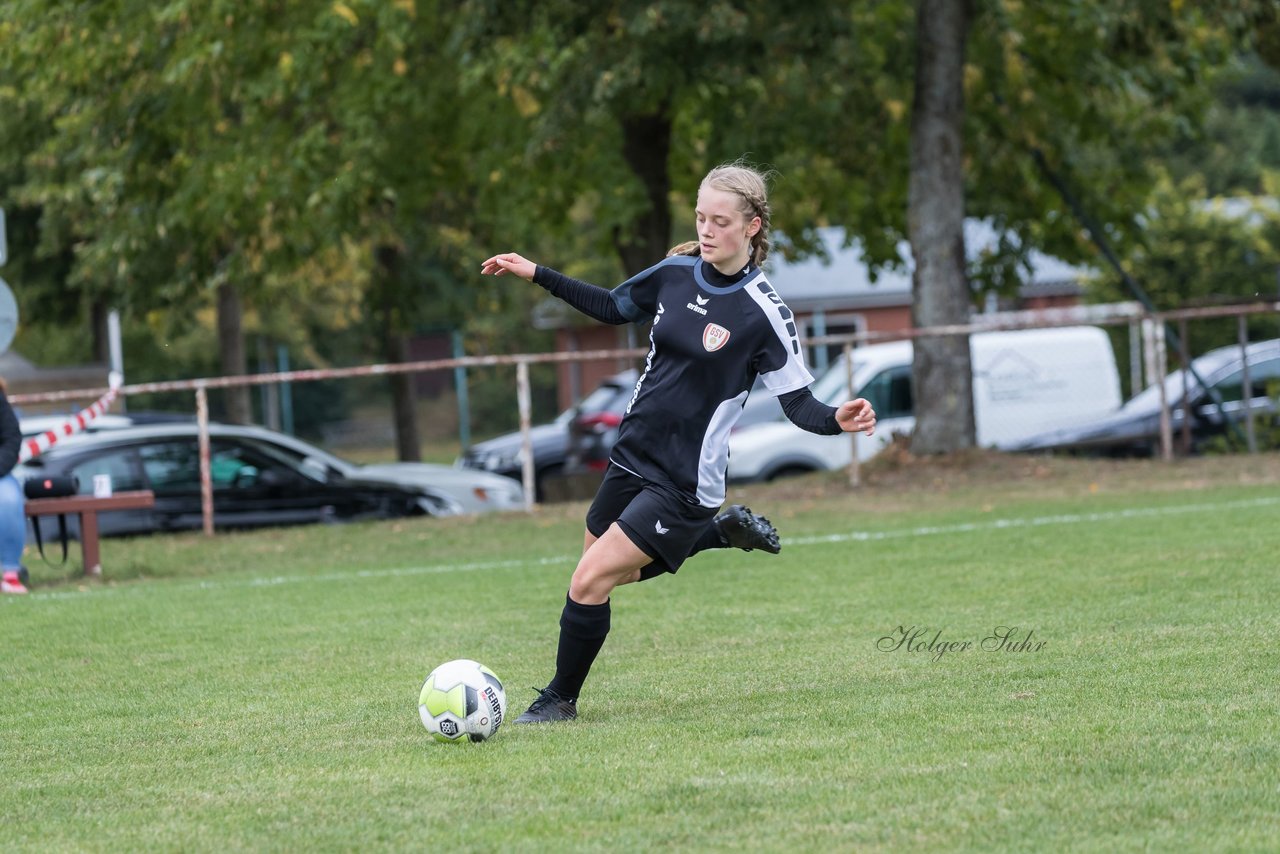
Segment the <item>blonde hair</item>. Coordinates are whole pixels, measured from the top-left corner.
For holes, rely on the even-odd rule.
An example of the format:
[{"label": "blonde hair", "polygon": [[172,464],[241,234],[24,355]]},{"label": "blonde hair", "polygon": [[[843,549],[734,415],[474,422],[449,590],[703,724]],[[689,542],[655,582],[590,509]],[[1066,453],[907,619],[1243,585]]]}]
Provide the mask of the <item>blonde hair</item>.
[{"label": "blonde hair", "polygon": [[[699,189],[709,188],[732,193],[738,196],[740,203],[739,208],[748,221],[755,216],[761,219],[760,229],[752,237],[748,260],[758,267],[763,266],[771,245],[769,237],[770,219],[771,215],[765,174],[741,162],[720,165],[712,170],[702,179]],[[695,240],[679,244],[668,251],[667,255],[699,255],[699,242]]]}]

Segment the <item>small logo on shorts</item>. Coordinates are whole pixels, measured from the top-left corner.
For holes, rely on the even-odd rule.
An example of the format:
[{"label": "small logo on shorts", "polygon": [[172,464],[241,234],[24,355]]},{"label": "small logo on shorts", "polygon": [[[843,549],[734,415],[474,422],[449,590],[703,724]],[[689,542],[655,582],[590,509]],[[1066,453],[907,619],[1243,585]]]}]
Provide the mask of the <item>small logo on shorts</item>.
[{"label": "small logo on shorts", "polygon": [[702,342],[705,349],[709,352],[713,352],[723,347],[729,339],[731,334],[729,330],[715,323],[708,323],[704,330],[702,337]]},{"label": "small logo on shorts", "polygon": [[660,520],[656,520],[655,523],[655,531],[659,534],[666,534],[669,530],[669,528],[663,527]]}]

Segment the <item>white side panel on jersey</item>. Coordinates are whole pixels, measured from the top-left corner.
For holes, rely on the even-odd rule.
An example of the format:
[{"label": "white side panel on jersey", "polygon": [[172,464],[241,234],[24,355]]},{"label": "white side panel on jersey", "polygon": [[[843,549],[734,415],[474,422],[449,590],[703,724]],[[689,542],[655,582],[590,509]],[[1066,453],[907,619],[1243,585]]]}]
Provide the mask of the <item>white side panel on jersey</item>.
[{"label": "white side panel on jersey", "polygon": [[696,497],[699,504],[705,507],[720,507],[726,496],[725,472],[728,464],[728,436],[741,415],[748,391],[744,391],[735,398],[722,402],[712,415],[700,450]]},{"label": "white side panel on jersey", "polygon": [[[760,375],[767,389],[776,396],[807,387],[815,381],[804,361],[803,350],[795,333],[794,315],[787,309],[788,318],[784,318],[782,310],[786,308],[776,293],[764,293],[759,286],[766,281],[763,276],[758,276],[745,286],[745,290],[751,295],[770,322],[781,344],[788,355],[786,363],[780,369]],[[787,328],[790,320],[791,330]]]}]

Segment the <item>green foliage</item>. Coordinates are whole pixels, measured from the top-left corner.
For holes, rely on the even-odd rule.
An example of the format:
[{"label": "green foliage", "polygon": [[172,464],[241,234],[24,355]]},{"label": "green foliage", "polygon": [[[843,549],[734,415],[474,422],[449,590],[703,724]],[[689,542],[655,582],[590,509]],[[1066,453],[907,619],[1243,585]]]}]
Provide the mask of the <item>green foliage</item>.
[{"label": "green foliage", "polygon": [[[18,2],[4,6],[0,69],[24,86],[0,88],[0,110],[21,119],[0,131],[0,163],[6,204],[17,205],[19,224],[36,223],[18,234],[19,276],[60,260],[61,267],[29,281],[20,294],[25,316],[41,316],[41,305],[67,306],[68,290],[109,301],[134,324],[163,308],[166,337],[184,337],[221,282],[234,281],[247,305],[246,328],[305,348],[318,335],[378,322],[376,337],[385,337],[386,323],[404,331],[419,323],[461,323],[487,291],[458,283],[476,280],[475,230],[504,220],[500,213],[476,217],[489,176],[485,141],[503,133],[511,112],[496,96],[460,91],[458,54],[438,48],[448,10],[436,3],[314,2],[262,5],[117,1],[98,4]],[[389,287],[374,256],[388,246],[403,259]]]},{"label": "green foliage", "polygon": [[1210,197],[1225,195],[1259,195],[1266,191],[1264,175],[1280,171],[1280,72],[1253,56],[1246,55],[1224,74],[1214,89],[1214,100],[1205,113],[1203,124],[1174,135],[1159,145],[1156,156],[1177,183],[1194,179],[1203,180],[1205,193]]},{"label": "green foliage", "polygon": [[[1141,239],[1122,261],[1127,271],[1137,280],[1159,309],[1275,298],[1280,267],[1280,210],[1272,198],[1221,200],[1207,200],[1203,180],[1193,178],[1176,185],[1166,177],[1158,183],[1142,222]],[[1188,326],[1190,348],[1194,354],[1237,341],[1236,320],[1230,318],[1219,320],[1198,320]],[[1111,270],[1104,270],[1088,289],[1093,301],[1107,302],[1134,298]],[[1251,320],[1251,337],[1274,337],[1274,321],[1264,317]],[[1278,180],[1274,177],[1265,179],[1270,186]]]},{"label": "green foliage", "polygon": [[966,178],[969,213],[986,216],[1018,236],[1007,248],[1014,260],[1033,247],[1070,261],[1096,261],[1098,255],[1030,155],[1037,150],[1067,182],[1092,217],[1106,225],[1110,239],[1126,249],[1141,238],[1149,194],[1159,177],[1158,158],[1170,138],[1195,139],[1214,90],[1213,84],[1251,37],[1253,25],[1274,12],[1271,2],[1211,3],[1095,2],[1088,0],[1048,3],[993,0],[979,4],[971,35],[966,93],[968,162]]},{"label": "green foliage", "polygon": [[[909,92],[908,52],[899,51],[911,7],[905,3],[799,7],[782,14],[768,2],[704,4],[681,0],[594,4],[474,1],[468,34],[482,71],[527,115],[532,131],[525,163],[544,177],[535,206],[550,228],[577,202],[587,201],[598,250],[631,243],[634,224],[649,208],[653,177],[636,173],[627,146],[657,145],[669,150],[662,186],[668,187],[675,231],[649,240],[648,257],[658,259],[671,243],[690,235],[693,191],[709,165],[741,156],[777,170],[774,226],[804,246],[808,229],[833,221],[847,224],[881,250],[886,217],[902,224],[905,172],[888,166],[905,135],[904,104]],[[668,123],[671,130],[648,139],[626,133],[633,120],[652,116]]]},{"label": "green foliage", "polygon": [[[612,284],[628,270],[622,253],[642,244],[647,261],[689,232],[689,202],[707,167],[740,156],[774,170],[774,225],[788,252],[808,251],[816,225],[842,224],[876,262],[894,264],[905,229],[915,4],[908,1],[779,7],[765,1],[621,0],[593,3],[474,0],[303,0],[291,3],[12,0],[0,6],[0,200],[9,213],[14,261],[6,270],[25,318],[17,346],[63,358],[88,349],[90,338],[57,327],[85,323],[93,306],[121,309],[130,341],[125,362],[154,372],[198,373],[199,347],[214,347],[212,296],[225,281],[235,283],[245,303],[244,329],[318,357],[324,339],[350,336],[364,359],[389,337],[423,326],[464,328],[485,341],[548,343],[524,335],[533,297],[507,281],[480,280],[477,264],[492,251],[513,247],[591,280]],[[990,217],[1013,236],[979,271],[986,281],[1008,289],[1031,247],[1077,261],[1094,255],[1028,155],[1035,148],[1063,173],[1126,250],[1139,243],[1158,156],[1190,151],[1213,93],[1232,92],[1207,125],[1210,139],[1229,140],[1243,110],[1265,105],[1275,84],[1259,67],[1214,90],[1221,71],[1255,41],[1265,58],[1275,37],[1273,3],[1255,0],[1228,3],[983,0],[975,4],[966,72],[966,176],[970,214]],[[1238,161],[1271,165],[1277,133],[1272,123],[1257,122]],[[1234,169],[1221,141],[1207,188],[1251,186],[1253,169]],[[669,216],[667,234],[641,230],[656,200]]]}]

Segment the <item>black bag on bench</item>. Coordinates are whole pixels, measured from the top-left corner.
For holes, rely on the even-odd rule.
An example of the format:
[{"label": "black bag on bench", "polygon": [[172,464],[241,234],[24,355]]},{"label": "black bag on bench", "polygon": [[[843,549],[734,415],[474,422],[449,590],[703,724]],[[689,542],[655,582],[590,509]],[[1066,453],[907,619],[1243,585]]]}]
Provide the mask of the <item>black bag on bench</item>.
[{"label": "black bag on bench", "polygon": [[[74,476],[62,476],[38,477],[26,480],[23,485],[25,495],[27,499],[34,499],[68,497],[78,494],[78,478]],[[61,563],[65,564],[68,556],[68,537],[66,517],[63,513],[58,515],[59,536],[62,552]],[[49,562],[44,552],[41,525],[39,517],[32,517],[32,523],[38,551],[42,559]]]}]

